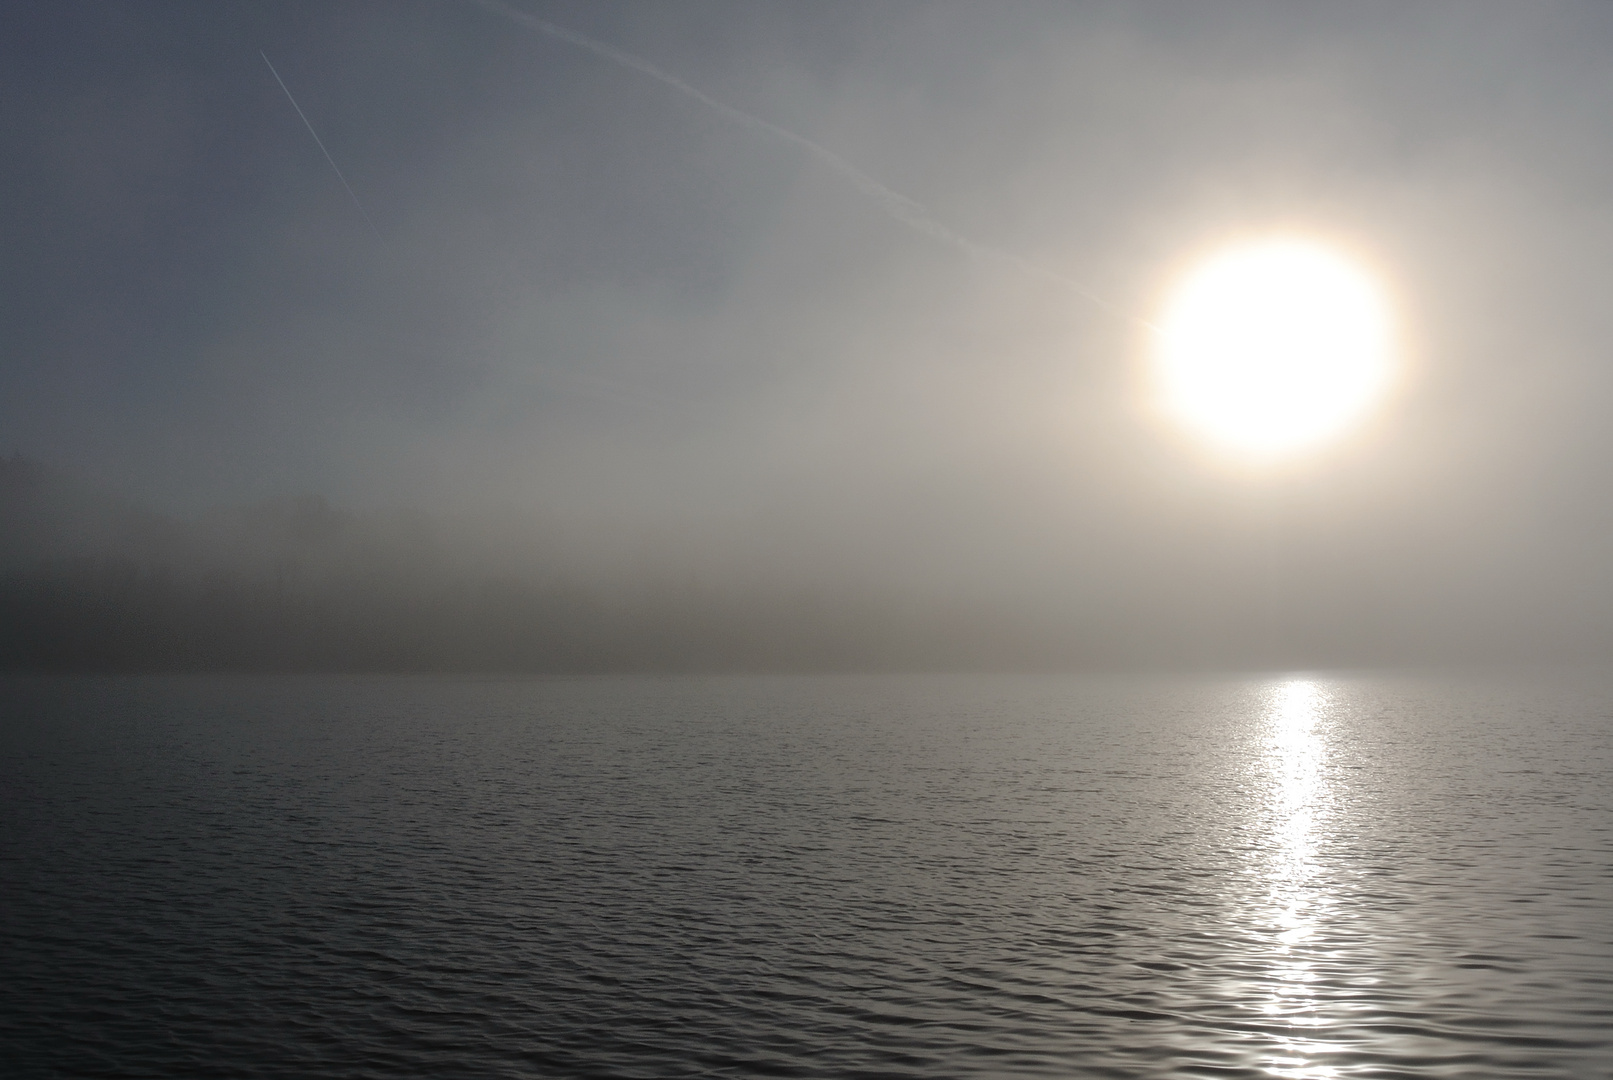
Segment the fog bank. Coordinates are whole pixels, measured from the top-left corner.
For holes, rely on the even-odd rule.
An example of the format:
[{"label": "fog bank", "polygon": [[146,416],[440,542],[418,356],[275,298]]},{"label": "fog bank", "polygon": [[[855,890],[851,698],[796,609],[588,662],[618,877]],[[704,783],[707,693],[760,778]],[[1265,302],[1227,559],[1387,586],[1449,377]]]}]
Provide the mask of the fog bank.
[{"label": "fog bank", "polygon": [[[0,446],[7,450],[5,663],[28,666],[614,669],[895,667],[1314,666],[1603,660],[1613,639],[1609,284],[1613,9],[1594,3],[838,4],[523,3],[516,8],[634,62],[467,3],[182,3],[148,7],[74,1],[19,9],[0,45]],[[1293,232],[1335,244],[1379,277],[1395,309],[1400,364],[1392,395],[1343,440],[1257,469],[1219,455],[1161,417],[1148,375],[1150,319],[1183,265],[1222,242]],[[265,52],[351,188],[348,192],[258,53]]]}]

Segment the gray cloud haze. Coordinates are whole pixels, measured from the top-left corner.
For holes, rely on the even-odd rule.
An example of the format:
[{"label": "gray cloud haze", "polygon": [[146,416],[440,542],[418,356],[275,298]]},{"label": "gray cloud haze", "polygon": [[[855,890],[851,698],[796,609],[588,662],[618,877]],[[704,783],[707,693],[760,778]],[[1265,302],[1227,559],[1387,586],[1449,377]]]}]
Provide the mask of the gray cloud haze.
[{"label": "gray cloud haze", "polygon": [[[9,594],[39,621],[73,559],[116,559],[140,580],[232,580],[239,624],[265,625],[251,583],[294,578],[295,611],[218,663],[260,652],[277,663],[485,666],[1313,665],[1601,659],[1613,643],[1612,426],[1613,146],[1613,7],[1598,3],[510,3],[11,3],[0,39],[0,448],[28,459],[6,466]],[[1347,438],[1260,470],[1231,464],[1158,416],[1146,376],[1150,331],[1174,274],[1218,243],[1294,230],[1337,243],[1379,274],[1395,307],[1403,355],[1391,398]],[[304,640],[335,596],[355,597],[335,643],[411,619],[435,630],[365,652],[261,645],[278,634]],[[373,222],[372,231],[259,53],[265,53]]]}]

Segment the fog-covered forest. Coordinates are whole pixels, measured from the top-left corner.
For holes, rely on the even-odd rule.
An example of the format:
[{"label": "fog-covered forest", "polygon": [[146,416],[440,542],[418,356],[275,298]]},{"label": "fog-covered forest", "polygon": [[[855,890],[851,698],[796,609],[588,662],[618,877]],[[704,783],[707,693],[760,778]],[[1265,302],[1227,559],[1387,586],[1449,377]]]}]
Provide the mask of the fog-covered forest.
[{"label": "fog-covered forest", "polygon": [[[66,471],[19,456],[0,460],[0,668],[15,670],[672,671],[1259,669],[1350,665],[1359,667],[1584,662],[1600,650],[1603,636],[1531,616],[1521,603],[1504,619],[1484,606],[1491,594],[1454,598],[1434,612],[1414,580],[1386,579],[1373,591],[1272,546],[1252,546],[1214,588],[1187,589],[1162,571],[1150,582],[1094,562],[1091,573],[1112,590],[1089,589],[1085,602],[1061,592],[981,594],[937,580],[903,586],[851,567],[788,567],[717,552],[708,560],[666,558],[666,537],[650,533],[607,553],[598,531],[569,539],[540,520],[455,517],[402,509],[350,511],[315,495],[285,496],[187,515],[159,513]],[[1491,593],[1528,584],[1494,578]]]},{"label": "fog-covered forest", "polygon": [[883,596],[803,590],[767,597],[725,595],[694,580],[641,579],[616,588],[584,583],[528,549],[513,558],[502,545],[414,512],[351,514],[316,496],[280,497],[187,520],[160,514],[21,456],[0,460],[0,662],[7,668],[78,670],[492,670],[547,671],[826,668],[1066,662],[1054,649],[1039,648],[1029,628],[983,611]]}]

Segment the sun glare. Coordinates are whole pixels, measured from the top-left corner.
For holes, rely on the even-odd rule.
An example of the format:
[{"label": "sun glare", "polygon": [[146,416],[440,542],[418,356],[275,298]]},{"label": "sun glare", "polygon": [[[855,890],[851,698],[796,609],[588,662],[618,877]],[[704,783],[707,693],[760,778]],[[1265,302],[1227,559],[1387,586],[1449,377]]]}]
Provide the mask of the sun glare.
[{"label": "sun glare", "polygon": [[1387,306],[1375,282],[1363,271],[1325,247],[1307,241],[1280,239],[1237,247],[1214,255],[1188,272],[1175,289],[1159,330],[1155,368],[1166,408],[1180,420],[1223,447],[1265,458],[1313,445],[1338,434],[1363,415],[1387,386],[1391,364],[1391,333]]}]

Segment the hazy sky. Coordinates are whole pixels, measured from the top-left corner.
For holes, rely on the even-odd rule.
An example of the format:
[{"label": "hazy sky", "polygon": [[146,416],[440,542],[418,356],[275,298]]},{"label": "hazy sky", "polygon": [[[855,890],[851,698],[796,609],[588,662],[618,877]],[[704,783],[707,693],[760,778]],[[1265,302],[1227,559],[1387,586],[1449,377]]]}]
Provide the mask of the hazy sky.
[{"label": "hazy sky", "polygon": [[[61,465],[173,511],[314,491],[342,504],[537,522],[603,575],[647,566],[747,588],[763,582],[846,588],[865,582],[1074,620],[1140,648],[1287,613],[1287,627],[1343,660],[1391,655],[1593,655],[1613,641],[1613,422],[1613,303],[1613,5],[1532,2],[610,3],[510,4],[644,60],[716,100],[822,147],[973,243],[1023,260],[985,258],[913,225],[820,154],[619,64],[469,3],[10,3],[0,13],[0,446]],[[1218,243],[1292,229],[1341,244],[1382,276],[1401,325],[1403,369],[1394,396],[1351,437],[1264,471],[1237,468],[1159,420],[1146,393],[1147,332],[1055,281],[1078,278],[1125,312],[1151,319],[1184,261]],[[272,60],[375,225],[366,223],[258,53]]]}]

